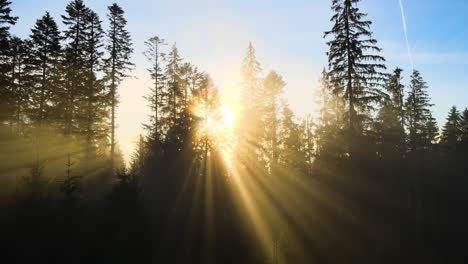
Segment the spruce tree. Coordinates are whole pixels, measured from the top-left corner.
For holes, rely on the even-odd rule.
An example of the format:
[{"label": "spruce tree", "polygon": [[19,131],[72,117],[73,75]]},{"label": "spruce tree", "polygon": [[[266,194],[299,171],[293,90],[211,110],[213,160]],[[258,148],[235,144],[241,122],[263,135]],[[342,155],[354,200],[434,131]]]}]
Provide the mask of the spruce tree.
[{"label": "spruce tree", "polygon": [[242,83],[241,100],[242,98],[241,116],[239,122],[240,125],[237,127],[240,141],[242,145],[243,153],[239,155],[242,156],[244,160],[250,163],[262,160],[262,156],[258,154],[261,152],[261,147],[259,143],[264,132],[261,122],[261,113],[262,103],[260,99],[263,87],[262,76],[262,69],[256,57],[255,50],[251,42],[250,42],[247,49],[247,52],[243,60],[241,69]]},{"label": "spruce tree", "polygon": [[40,126],[46,120],[50,121],[56,118],[53,107],[58,95],[58,90],[61,85],[60,69],[61,57],[61,38],[59,28],[54,20],[47,11],[44,16],[36,21],[34,28],[31,31],[30,37],[31,41],[29,66],[31,69],[32,78],[31,109],[30,118]]},{"label": "spruce tree", "polygon": [[149,38],[145,43],[147,50],[143,53],[151,64],[150,68],[148,70],[153,81],[153,86],[151,87],[151,91],[150,95],[145,98],[150,102],[150,106],[152,110],[150,124],[145,126],[149,131],[154,139],[158,141],[161,139],[161,126],[160,128],[161,113],[160,111],[164,104],[163,99],[164,95],[165,77],[162,69],[162,65],[165,58],[165,54],[162,49],[164,45],[167,45],[164,40],[156,36]]},{"label": "spruce tree", "polygon": [[289,175],[300,175],[301,170],[305,172],[307,166],[306,155],[304,145],[303,136],[302,138],[303,129],[301,129],[300,125],[295,121],[295,117],[293,112],[285,101],[283,104],[281,112],[281,126],[279,139],[280,145],[280,149],[279,153],[281,153],[279,160],[281,165],[285,168]]},{"label": "spruce tree", "polygon": [[330,31],[325,32],[324,36],[333,38],[327,43],[329,47],[328,55],[329,71],[328,73],[334,88],[334,93],[338,94],[346,100],[347,104],[348,126],[352,134],[361,129],[364,121],[369,118],[369,112],[374,109],[374,103],[379,102],[385,95],[381,88],[386,78],[386,74],[381,71],[386,68],[384,64],[385,60],[382,56],[377,54],[382,50],[377,46],[377,42],[372,36],[370,29],[371,21],[365,20],[366,14],[360,12],[357,6],[358,0],[332,0],[332,9],[334,13],[331,20],[334,24]]},{"label": "spruce tree", "polygon": [[130,34],[126,29],[127,21],[124,16],[124,11],[120,6],[114,3],[114,4],[108,7],[108,17],[110,25],[106,35],[107,35],[107,42],[106,49],[109,55],[109,57],[104,60],[105,65],[104,69],[107,81],[109,84],[110,89],[109,93],[111,102],[111,151],[110,151],[112,166],[114,169],[115,161],[115,146],[116,142],[115,137],[115,112],[118,101],[117,96],[117,89],[122,80],[126,77],[129,70],[133,67],[133,63],[130,62],[130,57],[133,51]]},{"label": "spruce tree", "polygon": [[99,72],[102,68],[103,51],[102,50],[104,33],[101,26],[101,21],[95,12],[90,11],[85,18],[86,19],[85,46],[84,56],[85,84],[83,95],[82,105],[80,113],[80,133],[86,138],[86,148],[90,155],[96,147],[104,148],[107,146],[96,146],[97,142],[101,142],[107,135],[108,127],[106,123],[108,114],[108,98],[104,86],[103,80],[98,77]]},{"label": "spruce tree", "polygon": [[390,75],[386,86],[385,86],[390,95],[391,101],[393,107],[396,111],[398,118],[400,121],[401,127],[405,126],[404,125],[404,86],[401,82],[402,78],[401,74],[403,70],[397,67],[394,71],[393,74]]},{"label": "spruce tree", "polygon": [[382,147],[380,152],[385,156],[391,155],[393,156],[398,153],[402,155],[405,151],[404,111],[404,86],[401,82],[401,75],[402,69],[396,68],[392,74],[391,74],[385,87],[391,97],[385,99],[381,108],[379,111],[375,125],[378,144]]},{"label": "spruce tree", "polygon": [[11,10],[10,6],[11,2],[7,0],[0,0],[0,125],[7,119],[11,118],[11,111],[12,107],[13,95],[10,88],[10,79],[7,75],[10,73],[11,67],[9,54],[10,50],[9,45],[10,36],[9,31],[10,26],[15,24],[18,18],[18,17],[11,16]]},{"label": "spruce tree", "polygon": [[64,36],[67,43],[65,46],[64,66],[63,64],[65,78],[62,92],[60,96],[61,100],[59,107],[61,110],[62,108],[65,134],[70,135],[78,131],[78,118],[77,113],[79,110],[81,100],[84,94],[84,89],[86,74],[86,43],[87,19],[91,10],[85,6],[82,0],[74,0],[66,6],[66,15],[62,16],[64,25],[67,27],[64,32]]},{"label": "spruce tree", "polygon": [[164,110],[169,126],[174,126],[177,124],[178,114],[180,112],[183,95],[181,87],[180,70],[182,63],[182,59],[180,58],[178,50],[175,44],[174,44],[171,49],[167,56],[167,62],[165,72],[164,74],[166,79],[166,106]]},{"label": "spruce tree", "polygon": [[428,88],[427,84],[423,79],[418,71],[414,70],[411,76],[408,95],[405,105],[407,127],[409,132],[409,145],[412,151],[427,147],[431,142],[436,132],[434,131],[435,125],[430,108],[432,105],[426,90]]},{"label": "spruce tree", "polygon": [[13,36],[10,41],[10,53],[9,51],[11,67],[10,80],[10,85],[12,113],[10,122],[10,126],[14,126],[16,131],[20,134],[24,131],[27,111],[29,107],[29,96],[30,92],[29,88],[30,78],[29,69],[27,65],[29,53],[29,41],[25,41],[17,37]]},{"label": "spruce tree", "polygon": [[468,108],[465,108],[465,109],[461,115],[460,126],[460,137],[462,142],[467,146],[468,146]]},{"label": "spruce tree", "polygon": [[455,106],[453,106],[450,111],[448,115],[446,123],[443,128],[442,131],[441,139],[441,143],[446,144],[444,145],[454,146],[460,141],[462,128],[461,127],[461,118],[460,114],[458,110]]},{"label": "spruce tree", "polygon": [[286,84],[281,76],[274,71],[272,71],[264,78],[264,93],[261,99],[263,102],[262,116],[265,127],[264,143],[265,145],[266,155],[269,158],[270,168],[276,166],[279,156],[279,147],[278,136],[280,128],[280,105],[279,107],[281,93],[283,92],[283,89]]}]

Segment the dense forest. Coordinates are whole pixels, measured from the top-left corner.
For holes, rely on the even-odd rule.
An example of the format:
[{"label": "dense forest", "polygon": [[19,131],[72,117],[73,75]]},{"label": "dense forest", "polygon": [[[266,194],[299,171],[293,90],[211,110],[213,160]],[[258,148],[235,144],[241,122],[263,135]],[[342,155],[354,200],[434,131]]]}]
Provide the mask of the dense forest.
[{"label": "dense forest", "polygon": [[[419,71],[413,68],[409,80],[403,80],[402,69],[387,69],[377,41],[371,33],[371,23],[358,7],[359,0],[331,0],[330,30],[323,34],[328,47],[328,65],[324,65],[319,92],[309,101],[321,104],[319,113],[304,118],[296,117],[284,96],[287,83],[277,71],[263,72],[252,43],[248,44],[245,57],[240,59],[242,79],[241,104],[235,115],[226,109],[215,83],[208,74],[183,58],[176,46],[157,35],[148,39],[144,53],[151,66],[147,73],[153,84],[146,99],[152,112],[130,163],[124,162],[116,135],[116,112],[121,84],[137,66],[132,61],[132,40],[123,9],[115,3],[107,8],[108,28],[103,28],[101,17],[81,0],[73,0],[66,5],[62,16],[54,18],[47,11],[39,18],[25,40],[10,34],[10,28],[20,21],[8,0],[0,0],[0,233],[3,241],[1,263],[24,263],[32,261],[71,263],[447,263],[467,258],[468,230],[468,109],[449,108],[446,122],[439,128],[431,110],[430,88]],[[59,29],[58,18],[65,26]]]}]

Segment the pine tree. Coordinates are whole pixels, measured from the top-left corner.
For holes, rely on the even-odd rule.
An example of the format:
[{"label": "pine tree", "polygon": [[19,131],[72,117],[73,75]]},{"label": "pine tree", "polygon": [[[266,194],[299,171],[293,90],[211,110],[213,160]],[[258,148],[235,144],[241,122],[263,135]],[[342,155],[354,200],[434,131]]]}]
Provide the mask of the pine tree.
[{"label": "pine tree", "polygon": [[334,13],[331,20],[334,24],[330,31],[325,32],[324,37],[333,36],[333,39],[328,42],[329,50],[328,54],[329,71],[328,73],[334,88],[334,93],[338,94],[346,99],[348,111],[348,125],[352,134],[361,129],[364,121],[369,118],[369,111],[373,110],[374,103],[380,101],[385,95],[381,88],[386,76],[381,70],[385,69],[384,58],[377,53],[382,50],[376,46],[377,42],[372,36],[370,29],[371,21],[364,20],[367,14],[361,13],[357,6],[358,0],[332,0],[332,9]]},{"label": "pine tree", "polygon": [[409,133],[409,145],[412,151],[427,147],[431,142],[436,132],[433,131],[435,126],[430,109],[431,106],[429,97],[426,91],[428,87],[426,82],[423,79],[418,71],[414,70],[410,78],[411,78],[408,96],[405,104],[406,112],[406,120]]},{"label": "pine tree", "polygon": [[261,77],[262,73],[262,69],[256,57],[255,50],[252,43],[249,42],[246,55],[243,61],[241,72],[243,81],[242,83],[243,87],[242,96],[245,107],[248,109],[255,107],[256,100],[261,91],[262,79]]},{"label": "pine tree", "polygon": [[85,137],[87,153],[91,155],[96,147],[104,148],[107,146],[96,146],[97,142],[101,142],[107,136],[108,128],[106,123],[108,114],[107,109],[109,104],[104,86],[103,80],[98,78],[99,72],[102,68],[103,51],[102,50],[104,33],[101,26],[101,21],[95,12],[90,11],[85,18],[86,20],[85,43],[84,57],[85,83],[81,110],[80,115],[80,133]]},{"label": "pine tree", "polygon": [[1,50],[5,50],[8,46],[3,46],[3,44],[8,44],[3,41],[8,41],[9,33],[9,29],[11,25],[15,25],[17,20],[18,20],[18,17],[11,16],[11,11],[12,11],[10,7],[11,2],[7,0],[0,0],[0,39],[2,42],[2,46],[0,46]]},{"label": "pine tree", "polygon": [[269,164],[270,168],[276,166],[279,157],[278,138],[279,131],[280,127],[279,121],[280,109],[279,105],[280,101],[280,96],[286,83],[284,81],[281,76],[274,71],[272,71],[265,77],[263,86],[264,86],[263,95],[261,99],[263,102],[262,116],[263,122],[265,126],[265,133],[264,137],[266,154],[269,160]]},{"label": "pine tree", "polygon": [[166,79],[166,106],[164,110],[169,126],[174,126],[177,124],[178,114],[181,109],[181,104],[183,99],[183,95],[181,87],[180,70],[181,64],[182,64],[177,47],[174,44],[171,49],[167,57],[167,63],[164,75]]},{"label": "pine tree", "polygon": [[461,115],[460,126],[461,129],[460,134],[461,140],[464,144],[468,146],[468,108],[465,108],[465,109]]},{"label": "pine tree", "polygon": [[316,146],[316,152],[318,157],[323,160],[330,158],[331,159],[335,159],[343,154],[342,145],[344,144],[341,131],[343,127],[345,127],[343,115],[344,115],[344,107],[345,107],[343,98],[339,95],[335,93],[336,91],[334,88],[329,76],[324,68],[320,80],[320,88],[317,97],[317,103],[321,106],[319,110],[319,122],[315,134],[317,143]]},{"label": "pine tree", "polygon": [[110,25],[107,35],[108,40],[106,48],[110,56],[104,60],[105,66],[104,68],[106,76],[106,80],[109,82],[110,88],[111,112],[111,151],[110,151],[112,166],[114,169],[115,157],[115,146],[116,142],[115,137],[115,112],[118,101],[117,98],[117,89],[122,80],[126,77],[129,70],[133,67],[133,63],[130,62],[130,57],[133,51],[132,47],[131,38],[129,32],[125,29],[127,22],[125,18],[123,9],[118,5],[114,3],[114,4],[108,7],[108,17]]},{"label": "pine tree", "polygon": [[381,153],[384,157],[390,155],[394,156],[398,153],[402,155],[405,151],[405,142],[404,119],[404,85],[401,84],[401,75],[402,69],[396,68],[393,74],[391,74],[385,87],[391,97],[385,99],[381,108],[379,111],[375,125],[378,144],[381,146]]},{"label": "pine tree", "polygon": [[9,30],[10,26],[15,24],[18,18],[18,17],[11,16],[11,8],[8,6],[12,3],[7,0],[0,0],[0,125],[7,119],[11,118],[11,110],[12,108],[11,103],[13,100],[13,95],[10,88],[10,79],[8,76],[11,70],[11,67],[9,54],[10,50],[9,46],[10,42],[10,37]]},{"label": "pine tree", "polygon": [[76,116],[80,106],[79,102],[83,98],[85,87],[84,89],[86,74],[86,43],[87,19],[91,10],[85,6],[82,0],[74,0],[66,6],[66,15],[62,15],[63,23],[67,27],[64,32],[64,36],[67,43],[64,50],[65,54],[64,63],[65,77],[62,94],[59,96],[62,100],[58,105],[61,110],[62,108],[65,134],[70,135],[78,130],[77,124],[79,117]]},{"label": "pine tree", "polygon": [[12,37],[10,41],[10,61],[11,65],[10,84],[10,88],[12,103],[11,101],[12,109],[12,114],[10,122],[10,125],[15,127],[17,131],[20,135],[23,131],[26,120],[26,115],[29,105],[28,101],[30,92],[29,87],[30,77],[29,70],[27,65],[29,53],[29,41],[25,41],[17,37]]},{"label": "pine tree", "polygon": [[150,106],[152,110],[151,119],[151,124],[145,126],[150,132],[153,138],[157,141],[161,139],[160,133],[162,132],[160,124],[161,114],[160,110],[163,106],[164,89],[165,81],[165,76],[162,69],[162,64],[165,58],[165,54],[162,50],[162,46],[167,45],[164,40],[157,36],[149,38],[145,43],[147,50],[143,53],[151,64],[151,66],[148,70],[152,79],[154,83],[151,89],[151,93],[146,99],[150,102]]},{"label": "pine tree", "polygon": [[392,106],[396,111],[402,127],[404,126],[404,86],[401,82],[402,78],[401,74],[403,70],[397,67],[394,71],[392,75],[390,75],[386,87],[387,90],[390,94]]},{"label": "pine tree", "polygon": [[300,172],[306,172],[307,165],[306,156],[302,134],[303,130],[298,123],[295,122],[295,117],[293,112],[285,102],[283,102],[282,110],[280,139],[279,140],[281,145],[279,153],[281,153],[279,160],[282,166],[288,171],[290,175],[300,175]]},{"label": "pine tree", "polygon": [[461,123],[461,118],[460,114],[458,110],[455,106],[453,106],[450,111],[447,118],[447,121],[442,130],[441,141],[443,144],[451,146],[455,146],[461,139],[461,130],[462,132]]},{"label": "pine tree", "polygon": [[262,69],[256,57],[254,48],[251,42],[250,42],[247,49],[247,53],[243,61],[241,69],[242,81],[242,87],[241,96],[242,102],[241,115],[238,128],[239,139],[244,153],[240,154],[243,158],[245,160],[250,163],[262,160],[261,153],[261,147],[259,143],[264,133],[263,127],[261,123],[261,119],[262,103],[260,99],[263,87],[262,78]]},{"label": "pine tree", "polygon": [[65,209],[70,211],[71,210],[75,209],[79,194],[80,190],[79,181],[82,177],[78,176],[73,176],[72,173],[72,167],[74,164],[71,160],[70,154],[68,154],[67,162],[66,167],[67,165],[66,175],[64,180],[60,186],[60,193],[61,191],[64,197],[64,205]]},{"label": "pine tree", "polygon": [[54,97],[58,96],[58,90],[61,85],[60,69],[61,57],[61,47],[60,42],[61,38],[59,28],[54,20],[47,11],[42,18],[37,20],[35,25],[31,32],[30,38],[31,40],[29,67],[31,68],[32,82],[31,107],[30,118],[40,126],[44,120],[52,121],[54,118],[53,107],[55,103]]}]

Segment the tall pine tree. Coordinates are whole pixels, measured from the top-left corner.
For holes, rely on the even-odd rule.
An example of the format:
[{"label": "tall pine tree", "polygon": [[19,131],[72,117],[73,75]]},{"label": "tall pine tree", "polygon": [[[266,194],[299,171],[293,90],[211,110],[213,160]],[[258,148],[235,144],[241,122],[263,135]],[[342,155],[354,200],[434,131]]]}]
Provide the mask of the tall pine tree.
[{"label": "tall pine tree", "polygon": [[62,15],[63,23],[67,27],[63,34],[67,42],[64,50],[65,54],[64,63],[65,78],[62,92],[60,96],[61,100],[59,104],[63,114],[64,131],[67,136],[78,131],[78,118],[77,113],[80,109],[80,100],[84,94],[86,73],[86,44],[87,18],[89,17],[90,9],[86,7],[82,0],[74,0],[66,6],[66,15]]},{"label": "tall pine tree", "polygon": [[352,134],[353,133],[362,129],[363,123],[369,116],[369,111],[373,110],[374,103],[380,101],[385,95],[381,88],[387,76],[381,71],[386,68],[384,64],[385,60],[382,56],[377,54],[382,50],[376,46],[377,42],[372,36],[370,29],[371,21],[365,20],[366,14],[360,12],[357,6],[358,0],[332,0],[332,9],[334,13],[331,20],[334,24],[330,31],[325,32],[325,38],[330,36],[333,38],[327,43],[329,47],[328,55],[329,71],[328,73],[336,93],[346,99],[347,104],[348,126]]},{"label": "tall pine tree", "polygon": [[409,146],[411,150],[416,150],[428,147],[434,138],[436,132],[435,129],[435,123],[432,116],[430,108],[432,106],[429,96],[426,91],[428,87],[426,82],[423,79],[418,71],[414,70],[411,77],[407,99],[405,105],[407,126],[409,133]]},{"label": "tall pine tree", "polygon": [[130,60],[130,57],[133,52],[131,38],[129,33],[126,29],[127,21],[124,17],[124,11],[120,6],[114,3],[114,4],[108,7],[108,17],[110,25],[106,35],[108,40],[106,47],[109,57],[105,59],[105,67],[104,67],[106,78],[109,84],[110,90],[109,94],[111,102],[111,149],[110,151],[112,167],[114,168],[115,164],[115,146],[116,142],[115,137],[115,118],[116,120],[115,112],[118,101],[117,96],[117,89],[122,80],[126,77],[128,72],[133,66]]},{"label": "tall pine tree", "polygon": [[107,110],[109,105],[104,85],[103,80],[98,77],[99,72],[102,68],[103,51],[102,50],[104,33],[101,26],[101,21],[95,12],[90,11],[86,17],[85,46],[84,56],[85,72],[84,80],[85,84],[81,109],[80,114],[80,132],[84,137],[86,141],[87,154],[92,154],[96,147],[104,148],[107,146],[96,146],[100,142],[105,142],[108,130],[108,126],[106,123],[108,114]]},{"label": "tall pine tree", "polygon": [[151,135],[151,137],[158,141],[161,139],[161,129],[160,125],[161,115],[161,107],[163,107],[164,90],[165,80],[165,76],[162,69],[162,65],[165,58],[165,54],[162,49],[164,45],[166,45],[165,41],[157,36],[149,38],[145,43],[147,49],[144,53],[151,65],[148,70],[153,81],[153,85],[151,88],[151,93],[145,98],[150,102],[150,106],[152,110],[150,124],[146,125],[146,129],[148,129]]},{"label": "tall pine tree", "polygon": [[26,117],[26,113],[29,107],[29,96],[30,92],[29,87],[30,78],[29,69],[27,65],[29,53],[29,41],[25,41],[15,36],[12,36],[10,42],[10,60],[11,66],[10,81],[10,85],[12,113],[11,117],[10,124],[20,134],[24,132]]},{"label": "tall pine tree", "polygon": [[13,95],[9,86],[10,84],[10,79],[8,76],[11,67],[9,53],[10,52],[9,43],[10,34],[9,31],[10,26],[15,24],[18,18],[11,15],[11,10],[10,6],[11,2],[7,0],[0,0],[0,125],[7,119],[11,118],[11,112],[13,99]]},{"label": "tall pine tree", "polygon": [[446,145],[449,146],[455,146],[461,139],[461,118],[460,114],[458,110],[455,106],[453,106],[450,111],[448,115],[446,123],[442,129],[441,142]]},{"label": "tall pine tree", "polygon": [[54,110],[54,106],[59,87],[61,86],[61,76],[60,67],[62,51],[60,42],[61,38],[60,32],[54,19],[53,19],[47,11],[44,16],[36,21],[35,27],[31,30],[30,40],[31,38],[30,57],[29,65],[31,68],[33,90],[31,94],[31,109],[30,118],[40,126],[45,120],[50,121],[54,120],[55,115]]}]

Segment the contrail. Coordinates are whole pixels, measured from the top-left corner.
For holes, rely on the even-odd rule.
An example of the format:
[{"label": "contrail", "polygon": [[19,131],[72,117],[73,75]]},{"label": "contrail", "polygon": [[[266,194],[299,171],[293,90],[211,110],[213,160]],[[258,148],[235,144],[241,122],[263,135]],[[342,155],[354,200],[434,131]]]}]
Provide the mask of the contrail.
[{"label": "contrail", "polygon": [[411,64],[412,70],[414,70],[414,64],[412,54],[410,49],[408,37],[407,30],[406,19],[403,5],[402,0],[399,0],[399,2],[401,13],[403,28],[404,33],[405,37],[407,50],[409,59]]}]

